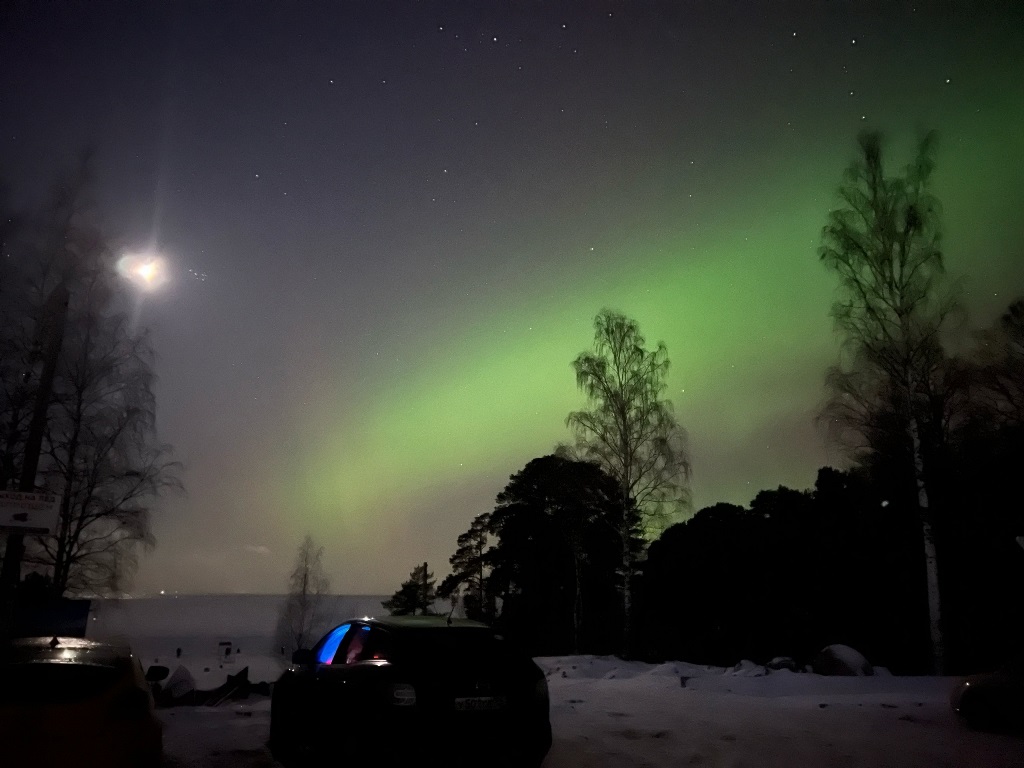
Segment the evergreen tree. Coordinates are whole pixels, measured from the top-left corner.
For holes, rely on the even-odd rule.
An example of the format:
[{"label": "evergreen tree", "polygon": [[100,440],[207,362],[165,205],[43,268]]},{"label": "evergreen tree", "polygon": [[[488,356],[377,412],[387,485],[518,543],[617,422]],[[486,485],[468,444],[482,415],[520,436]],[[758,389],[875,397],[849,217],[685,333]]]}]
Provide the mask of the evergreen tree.
[{"label": "evergreen tree", "polygon": [[437,591],[439,598],[461,599],[465,616],[470,619],[491,623],[497,614],[494,596],[488,583],[490,568],[486,558],[490,537],[490,513],[483,513],[474,518],[469,529],[458,537],[456,551],[450,558],[452,572],[443,580]]},{"label": "evergreen tree", "polygon": [[434,576],[428,569],[428,564],[425,562],[414,567],[409,577],[394,594],[390,600],[382,602],[382,606],[392,615],[414,615],[418,613],[422,615],[434,615],[433,606],[437,596]]},{"label": "evergreen tree", "polygon": [[[493,518],[505,549],[511,549],[512,538],[505,529],[512,527],[511,518],[534,519],[536,532],[544,531],[551,549],[546,559],[560,559],[564,585],[571,599],[572,653],[579,653],[584,640],[584,614],[609,599],[604,595],[592,594],[587,582],[614,583],[615,559],[607,556],[621,530],[637,528],[632,506],[623,511],[619,485],[594,462],[572,460],[555,455],[533,459],[519,472],[512,476],[507,486],[498,496]],[[537,569],[531,558],[523,557],[517,572]],[[607,570],[607,579],[593,579],[593,570]],[[631,543],[634,553],[641,547],[640,536],[634,536]],[[622,517],[630,518],[625,524]]]}]

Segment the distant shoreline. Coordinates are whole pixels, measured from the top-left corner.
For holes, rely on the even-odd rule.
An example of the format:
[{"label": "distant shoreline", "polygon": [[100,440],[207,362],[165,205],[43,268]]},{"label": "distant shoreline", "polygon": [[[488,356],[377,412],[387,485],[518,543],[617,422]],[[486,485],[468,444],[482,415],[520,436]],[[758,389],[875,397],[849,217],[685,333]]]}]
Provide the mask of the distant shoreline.
[{"label": "distant shoreline", "polygon": [[[219,592],[203,593],[181,592],[147,593],[135,595],[99,596],[80,598],[96,601],[136,600],[147,599],[170,598],[200,598],[219,597],[230,598],[253,597],[267,597],[284,598],[288,593],[235,592]],[[383,601],[389,598],[391,594],[357,593],[331,593],[323,596],[326,600],[341,598],[375,598],[380,597]]]}]

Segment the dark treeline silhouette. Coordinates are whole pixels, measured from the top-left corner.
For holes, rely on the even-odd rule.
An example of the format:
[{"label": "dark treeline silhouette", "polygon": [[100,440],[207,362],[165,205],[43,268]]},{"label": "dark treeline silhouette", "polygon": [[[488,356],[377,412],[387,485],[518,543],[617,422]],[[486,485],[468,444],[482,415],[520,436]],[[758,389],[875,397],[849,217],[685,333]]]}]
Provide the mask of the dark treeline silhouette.
[{"label": "dark treeline silhouette", "polygon": [[959,413],[952,439],[936,473],[936,482],[943,492],[938,517],[943,602],[948,641],[954,650],[958,668],[989,668],[996,659],[1020,653],[1024,645],[1024,530],[1024,506],[1021,502],[1021,474],[1024,464],[1024,299],[1018,299],[1009,307],[995,326],[979,336],[978,353],[965,361],[958,360]]},{"label": "dark treeline silhouette", "polygon": [[[642,517],[621,493],[621,485],[596,463],[555,455],[532,459],[497,496],[495,510],[477,516],[462,537],[438,596],[460,598],[467,616],[491,623],[535,654],[622,652],[625,628],[631,627],[630,654],[652,660],[675,659],[722,665],[746,658],[761,662],[786,655],[804,664],[825,645],[844,642],[898,673],[923,673],[934,668],[917,482],[911,467],[913,448],[897,418],[879,407],[867,442],[850,470],[820,468],[813,490],[776,489],[759,492],[748,507],[717,503],[670,527],[647,545]],[[925,432],[936,546],[939,555],[946,671],[961,672],[993,668],[1020,651],[1024,636],[1024,550],[1016,539],[1024,533],[1024,512],[1019,503],[1018,473],[1024,464],[1024,422],[1018,393],[1024,390],[1024,301],[1016,301],[995,327],[979,335],[977,350],[945,360],[943,405],[949,410],[941,442]],[[624,621],[622,531],[626,530],[635,570],[631,585],[633,622]]]},{"label": "dark treeline silhouette", "polygon": [[[513,477],[497,498],[497,506],[489,519],[497,543],[486,559],[492,568],[488,586],[502,601],[502,610],[495,623],[509,635],[551,654],[564,647],[573,652],[590,651],[609,653],[620,648],[623,617],[619,598],[622,573],[620,534],[623,530],[636,532],[640,521],[632,509],[624,510],[617,483],[594,463],[551,456],[535,459]],[[627,546],[634,552],[642,550],[638,533],[628,534]]]},{"label": "dark treeline silhouette", "polygon": [[874,661],[905,671],[919,665],[927,650],[926,615],[922,599],[923,570],[919,565],[919,533],[914,513],[880,496],[862,474],[822,468],[813,491],[798,491],[782,487],[758,493],[748,508],[722,503],[700,510],[693,518],[666,531],[650,548],[642,583],[644,627],[648,655],[725,665],[746,657],[763,663],[776,656],[790,656],[805,663],[824,646],[839,642],[854,646]]},{"label": "dark treeline silhouette", "polygon": [[[461,598],[466,617],[490,622],[537,654],[584,651],[610,653],[618,649],[622,643],[621,568],[620,530],[639,528],[639,518],[632,510],[623,511],[618,484],[594,463],[552,455],[531,460],[509,483],[497,498],[495,511],[477,517],[469,531],[459,538],[460,548],[451,559],[453,571],[438,588],[439,597]],[[628,544],[635,553],[642,549],[642,542],[637,532]]]},{"label": "dark treeline silhouette", "polygon": [[[930,670],[926,589],[917,510],[869,469],[845,471],[824,467],[811,491],[781,488],[759,492],[748,507],[718,503],[669,528],[649,546],[634,588],[634,656],[654,661],[672,658],[726,666],[745,657],[763,663],[777,656],[791,656],[803,665],[823,646],[841,641],[897,673],[922,673]],[[622,618],[616,536],[601,515],[618,515],[609,478],[595,465],[552,456],[535,459],[513,477],[479,531],[486,540],[472,566],[483,581],[468,581],[467,570],[454,572],[441,584],[438,595],[445,596],[472,582],[477,599],[464,600],[467,616],[488,621],[538,655],[617,652],[621,646]],[[958,478],[969,488],[984,489],[948,529],[940,517],[940,551],[943,558],[944,617],[950,672],[994,668],[1018,651],[1024,638],[1024,553],[1014,539],[1024,527],[1021,510],[999,499],[1012,499],[1024,450],[1024,430],[1001,430],[999,441],[984,440],[984,451],[963,445],[975,458],[961,463]],[[580,497],[600,500],[594,505],[575,503]],[[480,610],[479,594],[493,608]]]}]

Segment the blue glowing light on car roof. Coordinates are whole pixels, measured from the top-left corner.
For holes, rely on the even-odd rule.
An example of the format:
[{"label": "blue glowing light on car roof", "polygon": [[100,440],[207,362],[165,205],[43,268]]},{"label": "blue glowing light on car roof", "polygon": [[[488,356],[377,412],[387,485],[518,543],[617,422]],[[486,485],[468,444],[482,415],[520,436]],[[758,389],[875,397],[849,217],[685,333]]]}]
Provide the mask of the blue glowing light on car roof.
[{"label": "blue glowing light on car roof", "polygon": [[345,634],[351,625],[347,623],[336,628],[330,632],[319,652],[316,659],[318,663],[331,664],[334,656]]}]

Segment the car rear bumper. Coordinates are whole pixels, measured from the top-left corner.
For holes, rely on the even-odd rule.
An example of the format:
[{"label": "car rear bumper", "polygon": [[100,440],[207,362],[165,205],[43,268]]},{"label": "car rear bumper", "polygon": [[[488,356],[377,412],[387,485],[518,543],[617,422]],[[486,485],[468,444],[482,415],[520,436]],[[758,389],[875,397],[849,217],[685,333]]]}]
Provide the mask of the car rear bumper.
[{"label": "car rear bumper", "polygon": [[553,739],[548,717],[525,714],[500,716],[493,713],[451,713],[393,712],[391,716],[359,718],[338,721],[332,729],[316,729],[320,736],[311,751],[317,756],[326,757],[342,749],[347,756],[355,753],[362,757],[380,758],[383,764],[420,764],[429,757],[428,763],[450,766],[496,766],[515,768],[539,765],[549,750]]}]

